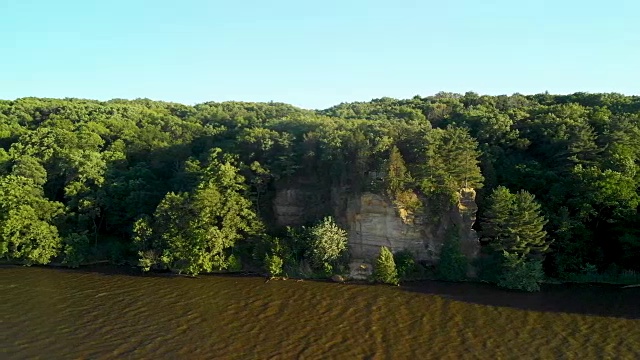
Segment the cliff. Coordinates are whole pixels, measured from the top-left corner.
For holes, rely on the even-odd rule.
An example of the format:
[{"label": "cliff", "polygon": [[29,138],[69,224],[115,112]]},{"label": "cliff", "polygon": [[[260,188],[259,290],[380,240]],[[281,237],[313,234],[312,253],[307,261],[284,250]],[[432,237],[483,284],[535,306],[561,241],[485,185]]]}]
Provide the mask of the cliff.
[{"label": "cliff", "polygon": [[411,212],[394,203],[384,195],[368,192],[360,194],[350,194],[344,189],[333,188],[329,191],[323,192],[299,186],[283,188],[278,190],[273,204],[276,223],[280,226],[297,226],[329,214],[334,216],[339,224],[348,230],[350,255],[353,261],[352,268],[357,267],[361,270],[377,256],[381,246],[385,246],[394,252],[405,250],[411,251],[417,260],[432,264],[437,264],[441,248],[448,230],[453,226],[457,229],[463,253],[470,259],[476,257],[479,250],[479,241],[476,233],[472,228],[477,210],[475,199],[475,191],[471,189],[461,189],[458,204],[448,204],[436,203],[432,200],[422,199],[423,206],[419,211]]},{"label": "cliff", "polygon": [[356,258],[371,259],[378,255],[380,246],[386,246],[394,252],[405,250],[411,251],[418,260],[424,261],[435,264],[438,260],[441,247],[448,229],[453,226],[458,230],[463,252],[470,258],[476,257],[479,246],[478,238],[472,227],[475,221],[475,215],[477,208],[475,201],[475,193],[471,188],[461,191],[459,204],[446,207],[439,206],[437,211],[429,211],[429,200],[423,200],[425,207],[420,211],[413,214],[393,204],[384,196],[378,194],[366,193],[351,199],[347,212],[350,248],[352,257]]}]

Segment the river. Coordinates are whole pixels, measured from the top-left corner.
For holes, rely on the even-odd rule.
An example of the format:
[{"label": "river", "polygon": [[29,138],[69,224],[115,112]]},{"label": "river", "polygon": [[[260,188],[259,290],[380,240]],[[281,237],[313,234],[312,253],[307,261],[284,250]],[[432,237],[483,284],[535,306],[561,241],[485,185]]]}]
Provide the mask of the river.
[{"label": "river", "polygon": [[640,359],[640,289],[548,286],[536,294],[515,293],[480,284],[455,284],[428,282],[397,287],[286,280],[265,282],[262,278],[219,276],[202,276],[196,279],[173,276],[141,276],[110,268],[72,270],[32,267],[1,267],[0,272],[0,359],[116,359],[160,358],[183,359],[440,359]]}]

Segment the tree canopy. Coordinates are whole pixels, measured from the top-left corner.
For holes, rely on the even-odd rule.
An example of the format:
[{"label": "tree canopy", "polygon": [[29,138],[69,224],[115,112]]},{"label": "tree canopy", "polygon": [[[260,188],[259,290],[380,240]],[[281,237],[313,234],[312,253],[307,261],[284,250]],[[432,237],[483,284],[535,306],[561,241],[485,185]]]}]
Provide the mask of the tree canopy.
[{"label": "tree canopy", "polygon": [[[145,99],[105,101],[27,98],[0,101],[0,253],[4,258],[26,264],[56,262],[74,264],[120,252],[119,257],[142,253],[145,266],[167,267],[192,274],[221,268],[237,254],[253,253],[265,236],[281,236],[283,248],[292,249],[292,256],[279,255],[287,268],[291,258],[314,257],[316,262],[329,260],[309,250],[312,243],[291,241],[278,225],[272,206],[277,190],[313,179],[319,198],[336,188],[352,191],[383,191],[370,174],[392,174],[381,182],[390,193],[414,194],[410,198],[448,195],[454,200],[462,187],[478,189],[479,232],[494,240],[485,242],[489,247],[501,246],[516,257],[545,253],[544,268],[548,275],[559,276],[580,272],[588,264],[600,271],[612,268],[640,271],[640,215],[640,97],[609,93],[588,93],[485,96],[469,92],[465,94],[440,93],[432,96],[403,99],[381,98],[368,102],[344,103],[316,112],[280,103],[208,102],[193,106]],[[333,204],[326,202],[309,210],[308,226],[322,220]],[[535,214],[544,221],[533,223],[524,214]],[[501,229],[495,221],[510,225]],[[502,201],[505,207],[490,204]]]}]

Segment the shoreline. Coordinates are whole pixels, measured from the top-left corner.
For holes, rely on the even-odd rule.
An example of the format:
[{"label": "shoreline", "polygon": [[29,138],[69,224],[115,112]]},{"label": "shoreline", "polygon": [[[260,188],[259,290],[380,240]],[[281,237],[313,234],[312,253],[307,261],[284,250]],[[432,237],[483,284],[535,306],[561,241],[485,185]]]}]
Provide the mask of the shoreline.
[{"label": "shoreline", "polygon": [[[4,261],[0,262],[0,269],[5,268],[32,267],[73,272],[92,272],[112,275],[116,274],[140,277],[176,277],[196,279],[203,277],[215,276],[222,277],[263,278],[266,284],[271,281],[314,282],[319,282],[354,285],[382,285],[365,280],[344,278],[343,282],[329,278],[274,277],[253,271],[221,272],[204,273],[194,276],[176,273],[168,270],[143,272],[138,266],[127,264],[112,264],[107,259],[83,264],[72,268],[59,263],[53,263],[45,265],[26,265]],[[566,281],[552,278],[542,281],[540,285],[549,288],[593,287],[612,289],[627,289],[640,288],[640,284],[626,284],[607,282],[586,282]],[[476,279],[471,279],[455,282],[442,280],[434,278],[427,278],[401,282],[400,287],[418,286],[422,284],[434,283],[447,284],[464,284],[485,285],[489,287],[519,293],[528,293],[501,288],[492,283]]]}]

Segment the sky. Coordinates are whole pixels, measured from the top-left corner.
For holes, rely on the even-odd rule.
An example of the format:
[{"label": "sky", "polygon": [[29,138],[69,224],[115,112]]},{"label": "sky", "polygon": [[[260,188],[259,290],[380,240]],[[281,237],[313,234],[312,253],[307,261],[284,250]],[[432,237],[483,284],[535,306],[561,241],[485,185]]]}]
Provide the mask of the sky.
[{"label": "sky", "polygon": [[325,108],[342,102],[365,101],[382,97],[406,98],[432,95],[441,91],[464,93],[468,91],[493,95],[519,93],[617,92],[631,95],[640,93],[640,0],[556,0],[552,1],[476,0],[441,1],[375,0],[282,0],[207,0],[121,0],[99,1],[75,0],[0,0],[0,99],[13,99],[30,96],[63,98],[70,97],[106,100],[113,98],[144,98],[193,104],[208,101],[277,101],[311,109]]}]

